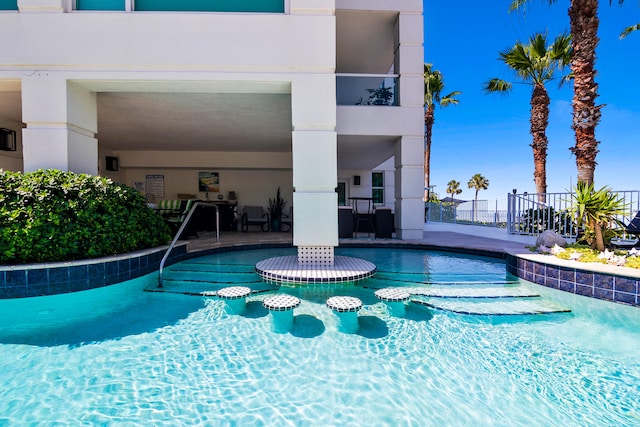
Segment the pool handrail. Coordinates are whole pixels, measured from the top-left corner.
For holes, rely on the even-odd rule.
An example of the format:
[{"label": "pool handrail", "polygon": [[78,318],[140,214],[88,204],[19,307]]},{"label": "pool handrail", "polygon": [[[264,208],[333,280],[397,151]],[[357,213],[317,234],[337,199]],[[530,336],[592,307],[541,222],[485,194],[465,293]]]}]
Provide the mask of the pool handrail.
[{"label": "pool handrail", "polygon": [[204,202],[198,202],[194,203],[168,247],[159,265],[159,282],[158,287],[163,288],[163,270],[170,253],[175,246],[181,234],[188,224],[195,210],[200,206],[207,208],[216,208],[216,242],[219,242],[220,238],[219,227],[219,207],[215,204]]}]

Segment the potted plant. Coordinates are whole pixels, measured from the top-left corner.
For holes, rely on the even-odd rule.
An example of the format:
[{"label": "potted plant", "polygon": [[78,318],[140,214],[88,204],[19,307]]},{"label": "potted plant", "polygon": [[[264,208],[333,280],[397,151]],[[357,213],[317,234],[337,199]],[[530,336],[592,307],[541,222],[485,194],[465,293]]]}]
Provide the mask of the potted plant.
[{"label": "potted plant", "polygon": [[281,198],[280,193],[280,187],[278,187],[275,199],[269,198],[269,212],[271,224],[272,231],[280,231],[282,215],[286,204],[285,200]]}]

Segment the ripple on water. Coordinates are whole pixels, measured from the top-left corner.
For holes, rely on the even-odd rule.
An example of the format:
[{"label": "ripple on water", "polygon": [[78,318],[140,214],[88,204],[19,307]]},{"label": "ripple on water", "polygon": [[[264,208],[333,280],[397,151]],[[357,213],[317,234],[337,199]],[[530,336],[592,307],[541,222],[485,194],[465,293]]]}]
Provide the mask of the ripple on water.
[{"label": "ripple on water", "polygon": [[[271,334],[269,313],[248,310],[247,316],[228,316],[221,300],[154,293],[131,301],[126,314],[100,317],[103,330],[120,328],[131,333],[110,332],[102,339],[78,344],[72,340],[1,344],[0,377],[0,419],[16,425],[38,423],[129,425],[141,419],[152,425],[390,425],[397,426],[486,425],[634,425],[640,417],[640,364],[634,349],[640,348],[640,331],[620,326],[637,318],[633,312],[619,308],[613,318],[593,314],[610,306],[583,306],[580,297],[550,296],[575,310],[571,315],[543,317],[531,322],[526,316],[499,319],[455,315],[418,306],[408,308],[404,318],[390,317],[384,305],[372,297],[374,289],[350,289],[350,293],[366,302],[359,314],[360,331],[352,335],[338,332],[336,316],[324,305],[324,297],[305,299],[295,313],[294,330],[289,334]],[[416,272],[446,264],[443,259],[428,260],[423,253],[384,255],[376,252],[375,258],[388,272],[403,268],[403,263],[412,262],[405,271]],[[471,262],[480,271],[505,276],[503,264],[483,260]],[[250,296],[249,303],[258,307],[263,294]],[[616,346],[616,337],[624,337],[624,345]],[[467,265],[465,260],[456,259],[454,264]],[[90,331],[81,331],[80,336],[91,337]],[[97,323],[82,323],[88,328]]]}]

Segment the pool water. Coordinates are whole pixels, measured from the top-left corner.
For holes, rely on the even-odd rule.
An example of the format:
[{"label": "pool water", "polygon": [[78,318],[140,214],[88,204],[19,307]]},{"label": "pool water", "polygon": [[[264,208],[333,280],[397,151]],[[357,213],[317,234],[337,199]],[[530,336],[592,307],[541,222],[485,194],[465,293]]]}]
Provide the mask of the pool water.
[{"label": "pool water", "polygon": [[[124,425],[301,426],[629,426],[640,425],[640,310],[545,288],[510,277],[500,260],[417,250],[381,249],[338,249],[338,254],[363,258],[377,264],[378,276],[353,285],[278,288],[260,281],[252,270],[257,260],[293,253],[289,250],[264,250],[227,253],[185,261],[167,268],[164,292],[143,292],[157,287],[157,273],[106,288],[65,295],[0,301],[0,425]],[[449,311],[448,298],[415,296],[402,318],[390,316],[384,304],[375,298],[374,290],[394,286],[425,289],[455,289],[463,296],[466,289],[517,289],[524,297],[494,298],[454,298],[457,307],[472,312],[476,303],[485,314],[462,314]],[[278,291],[298,296],[303,301],[295,311],[293,331],[283,334],[271,333],[270,316],[260,301]],[[337,317],[325,306],[326,299],[334,295],[356,296],[365,304],[359,315],[360,330],[354,334],[339,333]],[[237,284],[253,288],[245,316],[227,314],[222,300],[190,294]],[[535,301],[543,306],[567,308],[570,312],[509,315],[496,314]]]}]

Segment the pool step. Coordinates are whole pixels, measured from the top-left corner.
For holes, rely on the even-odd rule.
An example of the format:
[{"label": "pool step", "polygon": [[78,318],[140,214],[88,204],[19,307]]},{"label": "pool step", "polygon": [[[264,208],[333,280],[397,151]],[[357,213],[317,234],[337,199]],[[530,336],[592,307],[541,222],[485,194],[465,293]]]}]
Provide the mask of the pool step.
[{"label": "pool step", "polygon": [[567,308],[548,300],[533,299],[500,300],[489,302],[482,302],[462,300],[456,300],[444,298],[434,298],[427,300],[412,299],[412,302],[433,308],[460,314],[477,315],[529,315],[559,313],[566,313],[572,311]]},{"label": "pool step", "polygon": [[467,275],[445,274],[447,275],[440,274],[436,275],[428,274],[411,274],[382,272],[377,272],[374,281],[387,282],[384,286],[393,286],[392,283],[400,283],[402,282],[409,283],[443,285],[459,285],[482,284],[511,285],[519,285],[518,281],[506,279],[504,275],[490,274]]},{"label": "pool step", "polygon": [[236,265],[203,263],[184,261],[164,269],[163,280],[163,287],[151,286],[144,290],[151,292],[160,292],[177,293],[189,295],[198,295],[209,294],[225,287],[242,285],[251,288],[253,292],[260,292],[273,289],[273,287],[263,282],[255,272],[255,268],[247,265]]},{"label": "pool step", "polygon": [[536,293],[519,286],[500,287],[496,286],[478,287],[440,286],[432,286],[425,288],[415,288],[410,291],[413,295],[418,295],[427,297],[450,298],[522,298],[541,297]]}]

